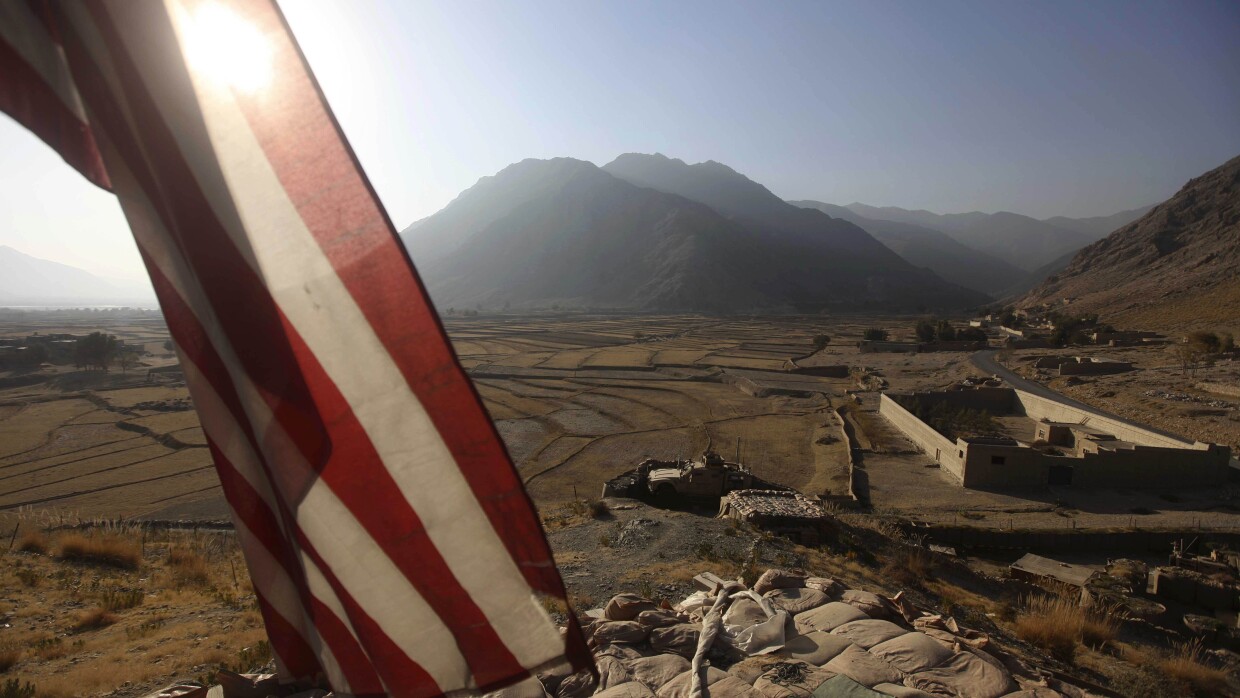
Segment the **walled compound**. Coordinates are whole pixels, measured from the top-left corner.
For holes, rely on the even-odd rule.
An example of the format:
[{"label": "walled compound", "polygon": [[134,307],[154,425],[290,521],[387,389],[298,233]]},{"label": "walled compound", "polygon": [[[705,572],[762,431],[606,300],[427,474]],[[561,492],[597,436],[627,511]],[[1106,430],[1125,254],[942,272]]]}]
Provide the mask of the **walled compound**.
[{"label": "walled compound", "polygon": [[[1184,440],[1100,414],[1012,388],[981,387],[970,389],[904,394],[882,394],[879,412],[966,488],[992,488],[1070,485],[1089,487],[1146,487],[1177,488],[1219,485],[1229,480],[1230,448],[1221,445]],[[960,436],[950,439],[916,416],[900,402],[917,406],[945,405],[951,408],[1026,418],[1029,423],[1006,435]]]}]

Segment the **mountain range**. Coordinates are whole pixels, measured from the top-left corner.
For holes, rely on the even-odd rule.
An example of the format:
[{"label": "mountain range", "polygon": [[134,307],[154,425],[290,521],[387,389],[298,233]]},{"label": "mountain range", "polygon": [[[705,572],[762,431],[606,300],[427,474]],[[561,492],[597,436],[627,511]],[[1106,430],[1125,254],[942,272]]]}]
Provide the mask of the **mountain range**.
[{"label": "mountain range", "polygon": [[1189,327],[1240,329],[1240,156],[1187,183],[1180,191],[1139,218],[1078,252],[1061,271],[1047,278],[1020,301],[1022,308],[1050,305],[1081,313],[1101,312],[1109,322],[1154,329]]},{"label": "mountain range", "polygon": [[894,207],[874,207],[859,203],[842,206],[811,200],[789,201],[798,206],[817,209],[856,224],[915,265],[929,268],[948,281],[1001,298],[1021,295],[1050,275],[1062,269],[1079,249],[1140,216],[1152,207],[1144,207],[1102,217],[1080,218],[1056,217],[1040,221],[1030,217],[1008,212],[990,214],[979,212],[942,215],[923,210],[911,210]]},{"label": "mountain range", "polygon": [[438,307],[548,307],[556,304],[581,307],[736,312],[777,309],[811,311],[830,309],[961,309],[987,301],[986,295],[943,280],[931,270],[915,267],[853,223],[787,203],[756,182],[717,162],[689,164],[660,155],[626,154],[604,167],[568,158],[522,161],[478,182],[441,211],[407,228],[401,234]]},{"label": "mountain range", "polygon": [[28,255],[8,246],[0,245],[0,305],[48,305],[147,304],[154,301],[154,293],[147,284],[106,280],[80,268]]}]

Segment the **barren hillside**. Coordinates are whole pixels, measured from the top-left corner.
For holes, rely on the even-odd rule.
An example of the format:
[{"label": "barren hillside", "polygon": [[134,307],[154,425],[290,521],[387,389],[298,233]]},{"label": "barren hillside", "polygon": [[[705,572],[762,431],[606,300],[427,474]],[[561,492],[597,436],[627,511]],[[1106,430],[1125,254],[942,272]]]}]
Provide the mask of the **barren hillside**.
[{"label": "barren hillside", "polygon": [[1062,272],[1049,278],[1020,301],[1022,306],[1060,303],[1070,298],[1070,308],[1103,313],[1108,321],[1137,326],[1170,329],[1193,327],[1240,327],[1240,156],[1220,167],[1188,182],[1177,194],[1136,221],[1082,250]]}]

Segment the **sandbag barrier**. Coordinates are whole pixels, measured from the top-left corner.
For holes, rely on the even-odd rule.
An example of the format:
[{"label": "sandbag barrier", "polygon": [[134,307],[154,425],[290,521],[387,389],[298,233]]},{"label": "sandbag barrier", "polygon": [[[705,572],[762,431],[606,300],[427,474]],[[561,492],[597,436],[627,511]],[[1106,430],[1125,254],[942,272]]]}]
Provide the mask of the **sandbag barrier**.
[{"label": "sandbag barrier", "polygon": [[629,593],[616,595],[604,607],[588,610],[579,618],[598,664],[599,679],[586,672],[569,675],[550,671],[522,684],[489,694],[490,698],[788,698],[969,696],[987,698],[1022,695],[1085,697],[1098,695],[1052,672],[1037,668],[1001,651],[986,634],[960,627],[954,619],[917,608],[902,593],[890,598],[799,571],[771,569],[751,587],[705,573],[695,578],[696,591],[675,605]]},{"label": "sandbag barrier", "polygon": [[[739,580],[724,580],[704,572],[693,579],[698,590],[675,605],[624,592],[610,599],[603,607],[586,611],[578,618],[596,662],[597,674],[552,668],[514,685],[488,694],[485,698],[870,698],[923,698],[937,696],[987,698],[1024,696],[1082,698],[1105,695],[1070,682],[1066,676],[1030,665],[998,648],[987,634],[959,626],[955,619],[918,608],[902,594],[888,597],[799,571],[770,569],[749,588]],[[221,675],[221,685],[210,689],[182,684],[152,694],[146,698],[254,698],[272,692],[274,676]],[[323,691],[306,691],[296,698],[329,698]]]}]

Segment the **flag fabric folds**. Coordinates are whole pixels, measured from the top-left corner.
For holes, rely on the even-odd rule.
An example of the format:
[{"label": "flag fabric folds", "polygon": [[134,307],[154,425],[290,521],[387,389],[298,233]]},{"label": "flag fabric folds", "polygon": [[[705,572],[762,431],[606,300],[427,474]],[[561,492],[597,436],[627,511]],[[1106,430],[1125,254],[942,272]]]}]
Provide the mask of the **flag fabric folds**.
[{"label": "flag fabric folds", "polygon": [[564,600],[565,592],[536,515],[502,443],[460,365],[390,221],[342,135],[280,12],[271,0],[10,0],[0,3],[0,108],[52,146],[90,181],[117,194],[157,293],[227,498],[282,678],[326,680],[340,694],[422,696],[489,691],[556,665],[591,666],[575,624],[564,637],[543,610],[545,598]]}]

